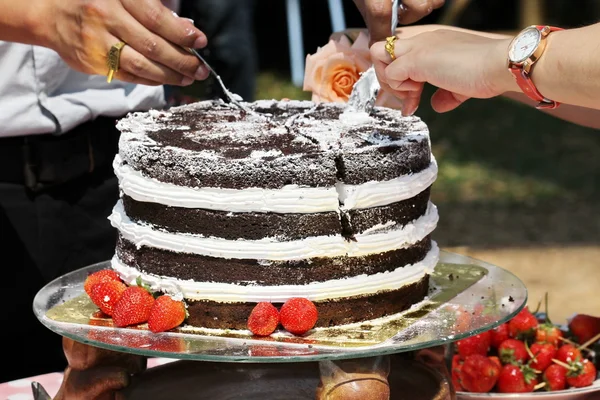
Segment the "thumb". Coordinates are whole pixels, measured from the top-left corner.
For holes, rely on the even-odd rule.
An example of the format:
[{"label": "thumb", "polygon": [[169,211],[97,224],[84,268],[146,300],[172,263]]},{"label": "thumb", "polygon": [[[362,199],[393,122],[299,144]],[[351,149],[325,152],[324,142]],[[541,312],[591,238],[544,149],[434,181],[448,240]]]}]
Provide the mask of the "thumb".
[{"label": "thumb", "polygon": [[434,110],[439,113],[442,113],[453,110],[470,98],[471,97],[466,96],[456,93],[448,91],[444,89],[438,89],[433,95],[431,99],[431,105]]}]

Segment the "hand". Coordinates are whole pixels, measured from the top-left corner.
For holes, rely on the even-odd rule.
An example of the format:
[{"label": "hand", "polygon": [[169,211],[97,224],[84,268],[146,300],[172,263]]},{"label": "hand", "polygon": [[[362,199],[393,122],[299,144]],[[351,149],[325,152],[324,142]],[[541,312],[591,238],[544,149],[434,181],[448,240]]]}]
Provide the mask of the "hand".
[{"label": "hand", "polygon": [[42,44],[56,51],[71,68],[84,73],[106,75],[108,71],[106,64],[107,55],[111,46],[122,40],[127,44],[121,52],[119,71],[115,74],[115,79],[142,84],[152,85],[167,84],[184,86],[208,77],[208,70],[197,58],[183,50],[180,46],[199,48],[205,47],[207,42],[206,36],[189,21],[176,16],[158,0],[96,0],[92,1],[80,0],[41,0],[36,12],[38,35]]},{"label": "hand", "polygon": [[130,375],[144,371],[146,367],[146,358],[144,357],[97,348],[63,337],[63,349],[68,362],[68,366],[65,372],[62,384],[54,400],[105,399],[114,399],[119,398],[119,391],[129,384]]},{"label": "hand", "polygon": [[482,98],[490,98],[518,88],[506,65],[507,50],[510,39],[498,38],[456,30],[438,29],[403,38],[401,34],[395,44],[395,58],[394,62],[385,50],[385,43],[379,42],[371,47],[371,54],[376,71],[382,87],[386,86],[403,101],[402,112],[406,115],[412,115],[417,109],[425,81],[439,88],[432,97],[431,104],[435,111],[444,112],[454,109],[471,97]]},{"label": "hand", "polygon": [[[391,34],[392,0],[353,0],[362,15],[369,31],[371,44],[383,40]],[[408,24],[413,23],[428,15],[435,9],[443,7],[445,0],[405,0],[400,2],[404,7],[399,9],[398,22],[401,24]]]}]

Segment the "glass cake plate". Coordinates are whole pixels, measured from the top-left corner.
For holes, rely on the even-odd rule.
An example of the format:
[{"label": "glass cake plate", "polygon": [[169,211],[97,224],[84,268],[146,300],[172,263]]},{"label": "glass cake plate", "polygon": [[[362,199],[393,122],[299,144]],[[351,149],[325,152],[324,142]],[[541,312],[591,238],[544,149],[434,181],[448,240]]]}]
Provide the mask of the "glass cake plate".
[{"label": "glass cake plate", "polygon": [[296,362],[343,359],[376,356],[416,350],[444,344],[490,329],[510,319],[525,306],[527,299],[527,288],[515,275],[499,267],[462,255],[441,251],[440,260],[431,277],[431,285],[428,298],[404,312],[384,319],[331,328],[316,328],[300,338],[284,332],[277,332],[269,337],[253,337],[249,331],[205,330],[191,330],[183,326],[174,331],[155,334],[148,330],[146,325],[124,328],[113,327],[111,319],[101,315],[84,291],[83,284],[88,274],[111,266],[108,261],[92,265],[67,274],[49,283],[36,294],[33,306],[35,314],[44,325],[56,333],[97,347],[154,357],[225,362]]}]

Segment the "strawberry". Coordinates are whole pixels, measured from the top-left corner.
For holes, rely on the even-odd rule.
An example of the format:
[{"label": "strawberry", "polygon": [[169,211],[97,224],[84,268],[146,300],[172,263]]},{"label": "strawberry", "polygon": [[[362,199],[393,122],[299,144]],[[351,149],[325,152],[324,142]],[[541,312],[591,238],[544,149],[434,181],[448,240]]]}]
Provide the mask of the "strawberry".
[{"label": "strawberry", "polygon": [[489,359],[497,365],[498,365],[499,368],[503,368],[501,367],[503,366],[499,357],[495,356],[488,356]]},{"label": "strawberry", "polygon": [[597,375],[597,371],[593,363],[586,359],[580,362],[576,362],[571,364],[572,369],[567,372],[566,379],[569,386],[577,388],[591,386],[596,379]]},{"label": "strawberry", "polygon": [[529,365],[534,369],[538,371],[543,371],[547,369],[552,363],[552,359],[556,356],[557,349],[550,343],[534,343],[530,348],[530,352],[532,356],[532,359]]},{"label": "strawberry", "polygon": [[584,314],[577,314],[570,320],[568,326],[571,333],[576,336],[579,344],[583,344],[594,337],[600,333],[600,318]]},{"label": "strawberry", "polygon": [[551,343],[553,346],[558,347],[560,343],[560,339],[563,337],[563,333],[558,327],[554,325],[550,319],[548,309],[548,292],[545,295],[545,320],[543,323],[539,324],[536,330],[536,342],[542,342]]},{"label": "strawberry", "polygon": [[556,364],[551,364],[543,373],[543,379],[546,384],[545,388],[548,391],[557,391],[566,389],[566,379],[567,369],[560,365]]},{"label": "strawberry", "polygon": [[509,339],[509,336],[508,323],[504,323],[504,324],[498,326],[490,331],[491,333],[491,346],[496,349],[497,349],[504,340]]},{"label": "strawberry", "polygon": [[511,338],[525,340],[534,337],[538,326],[538,321],[536,317],[531,313],[527,307],[525,307],[513,318],[508,322],[509,328],[509,334]]},{"label": "strawberry", "polygon": [[490,348],[491,338],[491,331],[485,331],[485,332],[459,340],[456,343],[458,352],[462,360],[465,360],[467,356],[474,354],[478,354],[484,356],[486,356]]},{"label": "strawberry", "polygon": [[105,314],[109,316],[113,316],[114,307],[127,287],[123,282],[115,280],[110,280],[94,284],[91,288],[89,296],[93,303]]},{"label": "strawberry", "polygon": [[458,354],[452,357],[451,372],[451,377],[455,390],[459,391],[463,391],[464,387],[462,386],[461,377],[461,373],[463,362]]},{"label": "strawberry", "polygon": [[187,316],[186,306],[183,301],[174,299],[168,295],[161,295],[155,299],[148,317],[148,328],[154,333],[167,331],[177,327],[183,323]]},{"label": "strawberry", "polygon": [[120,277],[117,272],[111,269],[105,269],[103,270],[97,271],[87,276],[84,282],[84,289],[87,294],[91,297],[91,292],[92,286],[98,283],[110,281],[121,281]]},{"label": "strawberry", "polygon": [[137,286],[129,286],[123,293],[114,308],[113,317],[113,321],[117,327],[122,327],[142,323],[148,320],[154,301],[154,297],[145,288]]},{"label": "strawberry", "polygon": [[318,318],[318,312],[316,307],[313,302],[305,298],[289,298],[280,309],[280,321],[284,328],[289,332],[295,335],[301,335],[313,328]]},{"label": "strawberry", "polygon": [[460,380],[464,388],[469,392],[486,393],[490,391],[495,385],[498,380],[501,368],[488,358],[479,354],[472,354],[467,356],[461,368]]},{"label": "strawberry", "polygon": [[563,334],[561,330],[557,326],[544,322],[537,327],[536,334],[536,342],[548,343],[556,347],[560,345]]},{"label": "strawberry", "polygon": [[515,363],[519,363],[523,364],[529,359],[529,355],[524,342],[520,340],[514,339],[507,339],[500,345],[498,349],[498,353],[503,364]]},{"label": "strawberry", "polygon": [[583,358],[581,352],[578,348],[573,345],[567,343],[558,348],[556,353],[555,358],[564,363],[568,364],[574,362],[581,361]]},{"label": "strawberry", "polygon": [[537,380],[535,372],[527,366],[519,366],[511,364],[505,364],[503,367],[498,378],[497,387],[498,392],[503,393],[522,393],[533,392],[535,387],[537,384]]},{"label": "strawberry", "polygon": [[273,333],[279,324],[279,312],[270,302],[259,302],[253,309],[248,319],[248,328],[253,334],[261,336],[267,336]]}]

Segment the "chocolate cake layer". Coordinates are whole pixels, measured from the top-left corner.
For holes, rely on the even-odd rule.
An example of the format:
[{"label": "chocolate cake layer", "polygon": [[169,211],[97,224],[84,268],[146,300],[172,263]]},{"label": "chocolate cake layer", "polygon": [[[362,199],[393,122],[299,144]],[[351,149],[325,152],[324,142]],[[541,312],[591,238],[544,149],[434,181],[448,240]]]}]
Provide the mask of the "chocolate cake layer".
[{"label": "chocolate cake layer", "polygon": [[345,216],[343,219],[344,225],[348,224],[347,230],[353,235],[361,233],[378,225],[383,225],[392,221],[397,222],[395,228],[405,225],[424,215],[427,210],[430,197],[430,188],[428,188],[416,196],[409,199],[383,206],[375,207],[364,209],[354,209],[346,211]]},{"label": "chocolate cake layer", "polygon": [[[429,274],[419,281],[402,287],[392,291],[386,291],[364,296],[338,299],[319,302],[315,302],[318,312],[318,318],[315,327],[328,327],[365,321],[392,315],[406,310],[416,303],[420,302],[427,294],[429,286]],[[185,323],[193,326],[218,329],[247,329],[247,319],[256,303],[222,303],[210,301],[188,301],[188,310],[189,316]],[[273,304],[278,308],[282,304]]]},{"label": "chocolate cake layer", "polygon": [[339,178],[346,184],[358,184],[374,180],[389,180],[405,174],[419,172],[430,165],[430,150],[426,126],[417,117],[402,117],[398,111],[379,110],[370,124],[357,125],[340,121],[339,116],[344,109],[343,105],[329,104],[316,106],[310,102],[259,102],[250,104],[260,115],[250,115],[241,110],[215,102],[203,102],[198,104],[172,108],[167,112],[133,114],[119,122],[118,127],[123,133],[120,143],[120,154],[124,162],[147,177],[175,185],[193,187],[213,187],[239,189],[251,187],[274,189],[289,185],[320,187],[332,187]]},{"label": "chocolate cake layer", "polygon": [[198,234],[208,237],[212,236],[232,240],[239,239],[256,240],[268,237],[275,237],[281,241],[302,239],[311,236],[334,235],[340,234],[342,230],[340,218],[337,212],[297,214],[262,213],[232,213],[224,211],[218,211],[165,206],[157,203],[139,202],[125,195],[122,198],[126,213],[133,221],[148,223],[170,232]]},{"label": "chocolate cake layer", "polygon": [[366,274],[370,275],[381,272],[392,271],[400,267],[413,264],[423,260],[431,248],[431,240],[429,236],[407,248],[359,257],[312,258],[303,260],[285,261],[273,261],[242,259],[228,259],[173,252],[145,246],[139,248],[119,235],[117,246],[117,256],[127,265],[149,274],[199,282],[212,282],[265,285],[299,285],[351,277]]},{"label": "chocolate cake layer", "polygon": [[344,228],[337,212],[296,214],[264,213],[230,213],[230,212],[167,206],[155,203],[137,201],[126,195],[121,196],[127,216],[137,223],[147,223],[169,232],[198,234],[208,237],[212,236],[232,240],[238,239],[257,240],[268,237],[275,237],[281,241],[295,240],[313,236],[342,235],[349,237],[362,232],[375,226],[393,221],[402,226],[422,216],[426,212],[430,195],[429,188],[413,198],[383,206],[364,209],[350,210],[343,215]]}]

